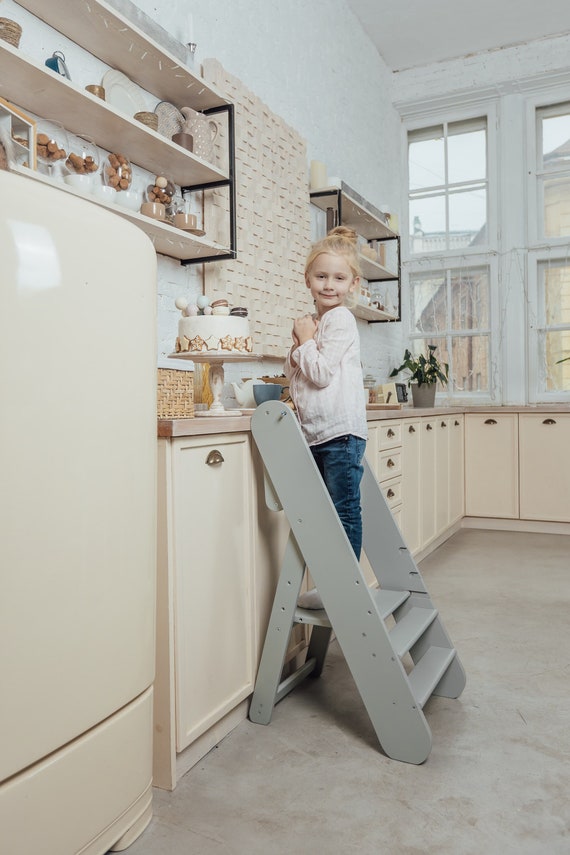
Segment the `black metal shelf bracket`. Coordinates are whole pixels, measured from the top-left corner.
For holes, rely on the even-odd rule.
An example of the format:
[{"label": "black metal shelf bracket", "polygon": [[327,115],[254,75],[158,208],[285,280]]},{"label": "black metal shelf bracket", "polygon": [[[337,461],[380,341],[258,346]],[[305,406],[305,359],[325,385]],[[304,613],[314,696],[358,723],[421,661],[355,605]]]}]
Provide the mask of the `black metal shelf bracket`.
[{"label": "black metal shelf bracket", "polygon": [[220,187],[228,187],[229,193],[229,218],[230,246],[228,252],[221,254],[204,257],[196,257],[181,260],[181,264],[185,266],[224,260],[231,260],[237,258],[237,232],[236,209],[235,162],[235,111],[233,103],[205,109],[202,112],[207,115],[223,113],[227,113],[228,141],[228,178],[219,180],[181,187],[182,194],[190,192],[203,191]]}]

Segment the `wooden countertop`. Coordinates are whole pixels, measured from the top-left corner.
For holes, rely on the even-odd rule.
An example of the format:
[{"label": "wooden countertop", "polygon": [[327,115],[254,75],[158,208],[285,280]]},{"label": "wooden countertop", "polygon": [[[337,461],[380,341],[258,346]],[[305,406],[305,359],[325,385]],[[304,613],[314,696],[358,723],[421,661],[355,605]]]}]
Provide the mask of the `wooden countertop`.
[{"label": "wooden countertop", "polygon": [[[371,422],[380,420],[427,417],[460,413],[570,413],[570,404],[542,404],[533,406],[517,405],[495,406],[445,406],[430,408],[415,408],[405,404],[401,409],[367,410],[367,420]],[[170,437],[193,436],[249,431],[251,418],[248,414],[240,416],[202,417],[180,419],[158,419],[158,437]]]}]

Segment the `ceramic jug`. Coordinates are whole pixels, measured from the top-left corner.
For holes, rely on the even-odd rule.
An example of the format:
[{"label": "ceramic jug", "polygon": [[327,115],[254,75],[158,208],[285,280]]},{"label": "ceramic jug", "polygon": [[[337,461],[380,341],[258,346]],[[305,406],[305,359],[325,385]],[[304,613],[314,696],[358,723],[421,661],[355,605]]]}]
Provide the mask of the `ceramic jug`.
[{"label": "ceramic jug", "polygon": [[218,124],[202,113],[196,111],[189,107],[183,107],[181,111],[185,118],[184,124],[182,128],[182,133],[190,134],[193,138],[193,153],[199,157],[210,162],[214,162],[214,143],[219,131]]}]

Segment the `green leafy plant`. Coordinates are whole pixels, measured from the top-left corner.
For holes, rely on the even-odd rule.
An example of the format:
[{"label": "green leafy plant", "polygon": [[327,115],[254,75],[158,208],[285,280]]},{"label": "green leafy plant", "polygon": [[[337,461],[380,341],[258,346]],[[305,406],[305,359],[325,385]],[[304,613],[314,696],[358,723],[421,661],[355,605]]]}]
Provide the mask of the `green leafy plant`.
[{"label": "green leafy plant", "polygon": [[408,387],[413,382],[417,382],[418,386],[425,384],[429,386],[438,382],[445,386],[448,382],[449,364],[440,362],[435,355],[437,348],[435,345],[428,345],[428,351],[427,358],[425,354],[416,355],[412,354],[409,349],[405,350],[403,363],[397,368],[394,368],[390,374],[390,378],[398,375],[401,371],[406,370],[410,372],[408,379]]}]

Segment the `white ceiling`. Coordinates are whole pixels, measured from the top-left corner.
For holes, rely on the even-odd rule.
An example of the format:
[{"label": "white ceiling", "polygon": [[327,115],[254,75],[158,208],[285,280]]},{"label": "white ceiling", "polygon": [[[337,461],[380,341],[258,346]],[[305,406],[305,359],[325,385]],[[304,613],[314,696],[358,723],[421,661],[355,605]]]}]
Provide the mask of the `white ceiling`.
[{"label": "white ceiling", "polygon": [[427,64],[527,42],[546,37],[570,32],[570,0],[462,0],[348,0],[349,5],[374,43],[385,62],[394,72]]}]

